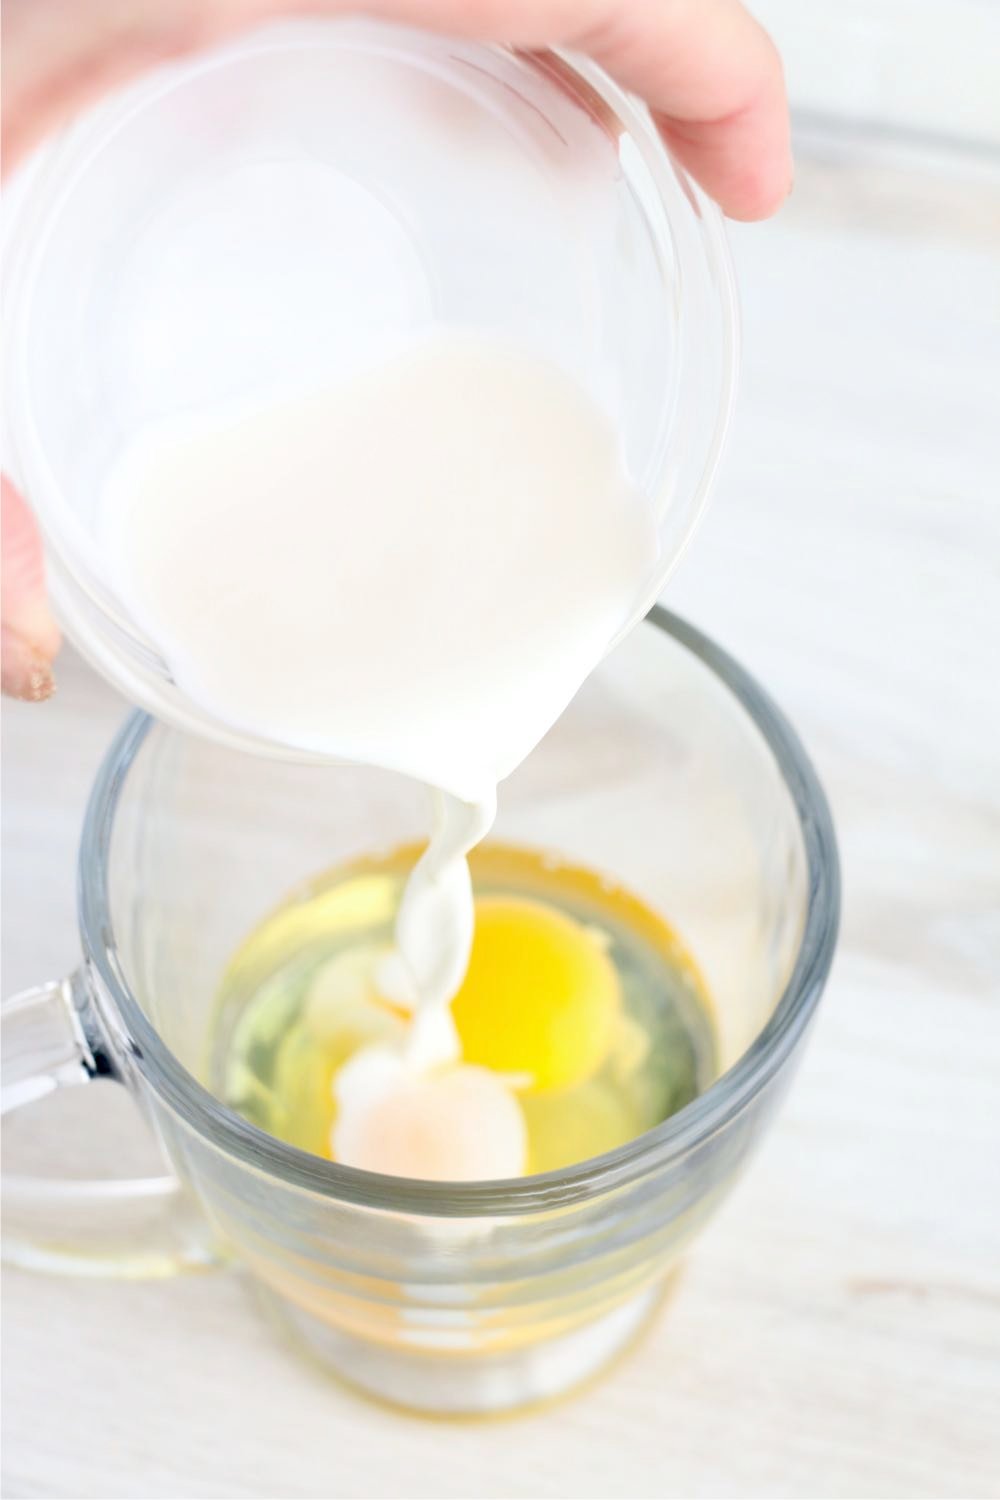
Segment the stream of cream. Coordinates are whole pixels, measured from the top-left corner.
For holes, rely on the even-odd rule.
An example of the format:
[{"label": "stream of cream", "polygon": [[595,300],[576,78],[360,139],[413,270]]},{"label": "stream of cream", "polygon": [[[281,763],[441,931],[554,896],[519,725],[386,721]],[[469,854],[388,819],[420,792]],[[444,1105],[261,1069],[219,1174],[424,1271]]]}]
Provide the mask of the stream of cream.
[{"label": "stream of cream", "polygon": [[[118,459],[106,488],[102,530],[116,590],[162,654],[180,687],[220,721],[290,747],[397,770],[431,787],[435,820],[428,849],[411,876],[397,917],[396,950],[379,975],[382,988],[414,1010],[404,1066],[419,1072],[457,1060],[458,1044],[448,1005],[466,969],[473,932],[472,892],[465,854],[487,833],[495,815],[497,787],[544,735],[626,622],[657,564],[656,527],[649,503],[625,477],[615,431],[585,391],[556,367],[485,336],[439,335],[340,385],[251,409],[212,412],[143,431]],[[365,1109],[364,1058],[352,1082],[350,1065],[343,1074],[341,1108]]]}]

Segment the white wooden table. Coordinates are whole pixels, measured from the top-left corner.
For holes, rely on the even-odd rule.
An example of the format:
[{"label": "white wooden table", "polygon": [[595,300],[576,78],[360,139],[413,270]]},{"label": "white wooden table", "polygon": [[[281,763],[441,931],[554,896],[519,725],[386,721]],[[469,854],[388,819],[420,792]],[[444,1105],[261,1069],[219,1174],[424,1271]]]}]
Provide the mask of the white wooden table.
[{"label": "white wooden table", "polygon": [[[601,1386],[546,1413],[499,1424],[438,1425],[391,1415],[350,1396],[271,1341],[234,1274],[150,1284],[77,1283],[9,1271],[5,1279],[4,1494],[9,1497],[971,1496],[1000,1494],[1000,341],[1000,193],[979,171],[871,165],[821,156],[801,164],[794,201],[776,224],[734,234],[746,306],[745,380],[736,431],[717,502],[667,598],[736,652],[772,689],[801,730],[830,792],[842,840],[846,895],[843,941],[815,1039],[790,1101],[756,1165],[693,1253],[676,1299],[642,1344]],[[121,705],[67,653],[58,697],[46,707],[6,710],[5,991],[66,969],[74,962],[73,855],[86,788]]]}]

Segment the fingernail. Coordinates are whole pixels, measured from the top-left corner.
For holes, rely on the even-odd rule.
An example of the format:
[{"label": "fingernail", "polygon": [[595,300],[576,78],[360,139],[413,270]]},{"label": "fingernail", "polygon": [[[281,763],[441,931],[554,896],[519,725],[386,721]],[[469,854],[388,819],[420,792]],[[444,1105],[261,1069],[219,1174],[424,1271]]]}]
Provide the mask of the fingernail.
[{"label": "fingernail", "polygon": [[24,698],[28,701],[37,702],[44,701],[52,696],[57,688],[53,672],[49,666],[38,661],[29,670]]},{"label": "fingernail", "polygon": [[50,662],[44,657],[28,642],[9,628],[4,628],[2,634],[2,686],[4,692],[23,701],[40,702],[50,698],[56,690],[56,683]]}]

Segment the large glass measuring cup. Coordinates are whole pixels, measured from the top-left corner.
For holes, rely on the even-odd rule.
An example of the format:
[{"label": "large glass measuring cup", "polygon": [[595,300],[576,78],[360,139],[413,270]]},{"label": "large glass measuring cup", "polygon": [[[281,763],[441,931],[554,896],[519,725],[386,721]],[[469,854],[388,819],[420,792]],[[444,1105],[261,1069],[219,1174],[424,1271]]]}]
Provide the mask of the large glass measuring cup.
[{"label": "large glass measuring cup", "polygon": [[[23,1264],[71,1272],[163,1275],[227,1252],[244,1267],[281,1329],[337,1373],[373,1394],[433,1412],[489,1412],[557,1393],[597,1370],[642,1325],[681,1255],[724,1198],[771,1121],[801,1053],[831,963],[838,919],[838,860],[826,801],[794,732],[747,673],[696,631],[658,610],[604,661],[506,788],[496,836],[598,868],[677,924],[696,956],[714,1002],[720,1075],[699,1098],[641,1137],[597,1159],[516,1181],[448,1184],[396,1179],[349,1169],[279,1142],[220,1102],[207,1085],[219,978],[236,942],[310,872],[420,833],[424,804],[414,783],[374,768],[294,765],[241,754],[134,714],[111,747],[91,795],[78,868],[82,963],[71,979],[15,997],[4,1006],[3,1104],[9,1110],[59,1087],[109,1077],[127,1084],[163,1143],[176,1176],[97,1182],[7,1179],[4,1186],[5,1250]],[[72,1142],[60,1141],[51,1153],[65,1172]],[[99,1111],[108,1082],[85,1090]]]}]

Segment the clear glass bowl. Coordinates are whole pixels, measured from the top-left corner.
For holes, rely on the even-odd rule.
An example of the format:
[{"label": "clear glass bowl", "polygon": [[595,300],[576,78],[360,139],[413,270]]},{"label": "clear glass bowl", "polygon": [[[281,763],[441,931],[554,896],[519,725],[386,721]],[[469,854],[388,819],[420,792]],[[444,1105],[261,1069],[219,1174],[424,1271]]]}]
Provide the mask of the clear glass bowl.
[{"label": "clear glass bowl", "polygon": [[551,360],[577,378],[618,427],[627,469],[655,503],[662,535],[660,576],[634,604],[633,622],[650,606],[702,510],[718,461],[732,403],[737,341],[734,289],[720,214],[669,158],[647,112],[587,61],[460,42],[363,21],[302,20],[266,30],[197,60],[158,70],[81,120],[38,162],[14,205],[7,237],[6,411],[8,463],[42,521],[57,609],[78,646],[128,697],[177,724],[245,749],[289,751],[231,730],[185,696],[111,585],[98,535],[102,488],[113,459],[139,428],[193,407],[275,397],[343,375],[437,326],[489,332]]},{"label": "clear glass bowl", "polygon": [[[334,1372],[373,1395],[436,1414],[500,1411],[559,1393],[596,1371],[644,1324],[678,1260],[729,1191],[766,1130],[795,1070],[832,961],[839,911],[838,859],[826,800],[795,734],[752,678],[696,631],[658,609],[599,666],[567,711],[507,785],[496,837],[582,863],[631,889],[682,933],[705,978],[715,1006],[721,1075],[700,1097],[639,1139],[592,1161],[515,1181],[453,1184],[394,1179],[345,1168],[282,1143],[228,1109],[205,1087],[219,981],[228,956],[249,930],[309,874],[422,834],[425,806],[413,782],[373,768],[298,765],[240,754],[133,714],[110,749],[90,799],[78,870],[83,963],[71,980],[17,997],[4,1005],[4,1109],[38,1099],[58,1085],[114,1077],[131,1088],[164,1145],[177,1177],[90,1183],[4,1180],[5,1251],[27,1265],[88,1273],[157,1274],[208,1262],[219,1246],[249,1270],[261,1299],[284,1332]],[[64,1171],[73,1144],[61,1136],[58,1153]],[[95,1109],[114,1090],[94,1088]]]}]

